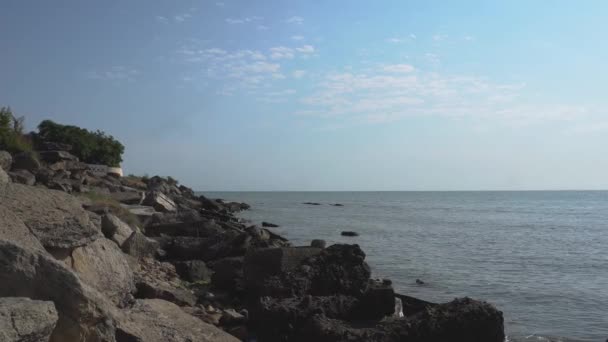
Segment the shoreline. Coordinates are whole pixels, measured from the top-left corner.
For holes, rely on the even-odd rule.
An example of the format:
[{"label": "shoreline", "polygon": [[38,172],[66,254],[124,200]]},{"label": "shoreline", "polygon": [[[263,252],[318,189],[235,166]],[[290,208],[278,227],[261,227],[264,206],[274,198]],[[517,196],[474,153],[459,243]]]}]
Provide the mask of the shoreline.
[{"label": "shoreline", "polygon": [[[16,169],[14,162],[1,177],[0,207],[19,224],[0,231],[0,270],[7,285],[0,293],[0,297],[31,297],[54,304],[58,318],[52,328],[44,327],[51,341],[164,341],[168,333],[176,340],[225,341],[442,341],[448,336],[453,340],[504,342],[503,314],[490,304],[465,298],[438,305],[395,293],[390,280],[371,279],[371,271],[365,260],[365,254],[358,245],[339,244],[328,246],[320,239],[309,246],[293,246],[288,240],[266,228],[246,224],[234,214],[250,208],[248,204],[207,199],[170,178],[94,176],[77,163],[40,163],[36,169]],[[37,267],[36,278],[25,274],[16,266],[17,254],[25,254],[41,262],[24,267]],[[48,288],[40,288],[37,284],[72,278],[72,285],[62,281]],[[157,321],[162,316],[176,319]]]}]

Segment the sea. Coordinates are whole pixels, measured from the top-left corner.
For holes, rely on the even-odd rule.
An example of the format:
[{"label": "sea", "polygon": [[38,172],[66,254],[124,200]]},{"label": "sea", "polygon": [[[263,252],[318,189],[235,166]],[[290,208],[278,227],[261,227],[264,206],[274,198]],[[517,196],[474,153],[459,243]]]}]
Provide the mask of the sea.
[{"label": "sea", "polygon": [[[202,192],[205,196],[249,203],[253,208],[239,215],[257,225],[264,220],[281,226],[272,230],[287,237],[296,245],[309,245],[312,239],[324,239],[329,244],[340,243],[359,244],[365,252],[374,277],[392,279],[396,292],[434,302],[446,302],[458,297],[466,296],[491,302],[504,313],[508,341],[524,341],[605,342],[608,338],[608,191],[489,191],[480,192]],[[356,231],[359,237],[341,237],[341,231]],[[303,202],[316,202],[321,205],[308,205]]]}]

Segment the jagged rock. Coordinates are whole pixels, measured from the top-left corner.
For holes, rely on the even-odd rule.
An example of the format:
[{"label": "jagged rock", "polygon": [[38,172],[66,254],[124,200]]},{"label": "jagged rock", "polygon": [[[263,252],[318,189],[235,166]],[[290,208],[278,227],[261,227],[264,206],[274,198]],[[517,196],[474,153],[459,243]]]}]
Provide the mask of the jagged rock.
[{"label": "jagged rock", "polygon": [[77,248],[71,253],[71,267],[78,275],[80,279],[101,293],[105,294],[110,300],[116,304],[123,303],[130,293],[135,291],[134,279],[132,271],[124,255],[115,243],[105,238],[101,238],[86,246]]},{"label": "jagged rock", "polygon": [[204,262],[200,260],[190,260],[188,261],[180,261],[174,263],[176,271],[182,279],[191,282],[210,282],[211,273]]},{"label": "jagged rock", "polygon": [[76,274],[44,252],[20,246],[4,240],[0,240],[0,293],[0,297],[24,297],[53,301],[60,316],[50,342],[81,341],[114,341],[114,331],[112,305],[99,293],[81,281]]},{"label": "jagged rock", "polygon": [[176,211],[176,206],[174,202],[168,197],[160,191],[153,191],[146,193],[146,196],[143,202],[144,205],[151,206],[158,211],[164,212],[169,211]]},{"label": "jagged rock", "polygon": [[264,227],[273,228],[279,227],[280,226],[272,223],[266,222],[262,222],[262,226]]},{"label": "jagged rock", "polygon": [[83,209],[80,201],[76,198],[63,192],[18,184],[10,183],[0,188],[0,203],[19,217],[46,248],[72,248],[82,246],[92,242],[101,235],[94,225],[90,221],[87,212]]},{"label": "jagged rock", "polygon": [[44,251],[44,247],[19,218],[14,213],[3,206],[2,202],[0,202],[0,239],[12,242],[24,247],[41,251]]},{"label": "jagged rock", "polygon": [[121,203],[132,205],[137,205],[141,204],[141,203],[144,198],[144,193],[139,191],[125,191],[121,192],[112,192],[111,195],[112,198]]},{"label": "jagged rock", "polygon": [[40,163],[33,153],[27,152],[23,152],[13,156],[13,161],[11,169],[14,170],[24,169],[34,173],[41,167]]},{"label": "jagged rock", "polygon": [[123,242],[122,247],[123,252],[136,258],[151,257],[155,256],[160,246],[159,242],[155,240],[149,238],[140,232],[137,231],[132,233],[130,237]]},{"label": "jagged rock", "polygon": [[6,184],[11,181],[10,177],[9,176],[4,170],[5,169],[0,168],[0,186],[3,186],[1,185]]},{"label": "jagged rock", "polygon": [[147,185],[140,179],[131,177],[122,177],[120,180],[121,184],[128,187],[140,190],[145,190],[147,189]]},{"label": "jagged rock", "polygon": [[230,326],[239,325],[245,323],[247,319],[242,314],[237,312],[233,309],[226,309],[228,310],[223,310],[222,315],[222,316],[219,323],[223,326]]},{"label": "jagged rock", "polygon": [[276,276],[295,269],[306,259],[320,253],[321,249],[310,247],[287,247],[285,248],[271,248],[254,250],[247,253],[245,257],[244,266],[244,273],[248,290],[254,293],[263,293],[266,286],[266,281],[269,277]]},{"label": "jagged rock", "polygon": [[148,299],[144,300],[137,300],[134,306],[124,312],[124,317],[119,320],[116,338],[116,342],[131,342],[135,341],[150,342],[164,342],[168,341],[177,342],[238,342],[239,340],[216,327],[205,322],[186,313],[174,304],[162,300],[154,299]]},{"label": "jagged rock", "polygon": [[26,170],[20,169],[21,170],[16,170],[8,173],[11,179],[14,183],[18,183],[30,186],[33,186],[36,182],[36,177],[30,172]]},{"label": "jagged rock", "polygon": [[8,298],[0,298],[0,341],[7,342],[37,342],[48,341],[57,323],[58,316],[53,302],[45,301],[32,300],[28,298],[18,298],[10,297]]},{"label": "jagged rock", "polygon": [[10,153],[6,151],[0,151],[0,169],[2,169],[5,171],[9,171],[11,168],[11,164],[12,166],[13,159]]},{"label": "jagged rock", "polygon": [[365,320],[370,320],[379,319],[393,314],[395,310],[395,294],[390,281],[380,281],[370,280],[366,290],[359,298],[359,303],[354,314],[355,318]]},{"label": "jagged rock", "polygon": [[134,297],[141,299],[162,299],[176,304],[182,306],[194,306],[197,301],[197,297],[190,291],[186,289],[173,286],[163,282],[150,282],[143,280],[141,280],[136,283],[137,291]]},{"label": "jagged rock", "polygon": [[326,241],[324,240],[319,239],[315,239],[311,241],[311,247],[321,248],[322,249],[326,247]]},{"label": "jagged rock", "polygon": [[134,232],[132,228],[126,223],[116,216],[108,213],[109,214],[104,214],[101,218],[101,229],[105,237],[115,242],[121,249],[125,242]]},{"label": "jagged rock", "polygon": [[39,151],[38,153],[42,160],[48,163],[55,163],[61,161],[78,161],[78,158],[68,152],[64,151]]},{"label": "jagged rock", "polygon": [[154,224],[146,226],[146,233],[151,236],[159,236],[162,234],[169,236],[180,236],[207,237],[216,235],[222,232],[222,228],[212,220],[205,220],[207,219],[193,222],[179,222],[159,224]]},{"label": "jagged rock", "polygon": [[243,271],[243,257],[232,257],[226,258],[213,262],[210,266],[214,272],[211,278],[211,283],[214,288],[230,291],[239,291],[243,289],[244,274]]}]

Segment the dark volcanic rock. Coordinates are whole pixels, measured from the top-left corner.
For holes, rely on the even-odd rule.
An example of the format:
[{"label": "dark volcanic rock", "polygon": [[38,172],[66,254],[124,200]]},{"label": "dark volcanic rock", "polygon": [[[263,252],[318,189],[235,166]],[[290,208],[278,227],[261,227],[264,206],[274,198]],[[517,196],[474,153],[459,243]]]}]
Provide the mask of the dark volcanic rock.
[{"label": "dark volcanic rock", "polygon": [[342,207],[345,205],[338,203],[334,204],[330,204],[333,206],[338,207]]},{"label": "dark volcanic rock", "polygon": [[321,248],[322,249],[326,247],[326,241],[324,240],[319,239],[315,239],[311,241],[311,247]]},{"label": "dark volcanic rock", "polygon": [[210,266],[214,271],[211,280],[212,286],[217,289],[227,290],[232,292],[241,291],[243,288],[243,257],[229,257],[231,258],[226,258],[213,262]]},{"label": "dark volcanic rock", "polygon": [[280,226],[272,223],[266,222],[262,222],[262,226],[264,227],[271,228],[275,228]]},{"label": "dark volcanic rock", "polygon": [[311,205],[318,206],[322,204],[315,202],[305,202],[302,204]]},{"label": "dark volcanic rock", "polygon": [[347,236],[352,237],[359,236],[359,234],[355,232],[351,231],[342,231],[341,234],[343,236]]}]

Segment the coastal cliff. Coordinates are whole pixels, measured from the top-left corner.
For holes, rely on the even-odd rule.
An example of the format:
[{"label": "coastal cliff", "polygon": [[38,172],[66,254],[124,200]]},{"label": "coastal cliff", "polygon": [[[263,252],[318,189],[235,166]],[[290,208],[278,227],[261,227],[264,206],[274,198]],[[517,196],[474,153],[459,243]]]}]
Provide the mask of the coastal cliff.
[{"label": "coastal cliff", "polygon": [[251,225],[234,215],[249,208],[247,204],[208,199],[171,178],[99,176],[91,172],[65,146],[65,150],[46,151],[37,159],[31,154],[12,155],[0,150],[0,341],[51,341],[55,342],[90,341],[319,341],[455,341],[504,342],[503,314],[489,303],[462,297],[440,305],[395,293],[390,280],[372,279],[365,253],[358,245],[330,245],[317,241],[310,246],[294,246],[286,239],[263,227]]}]

